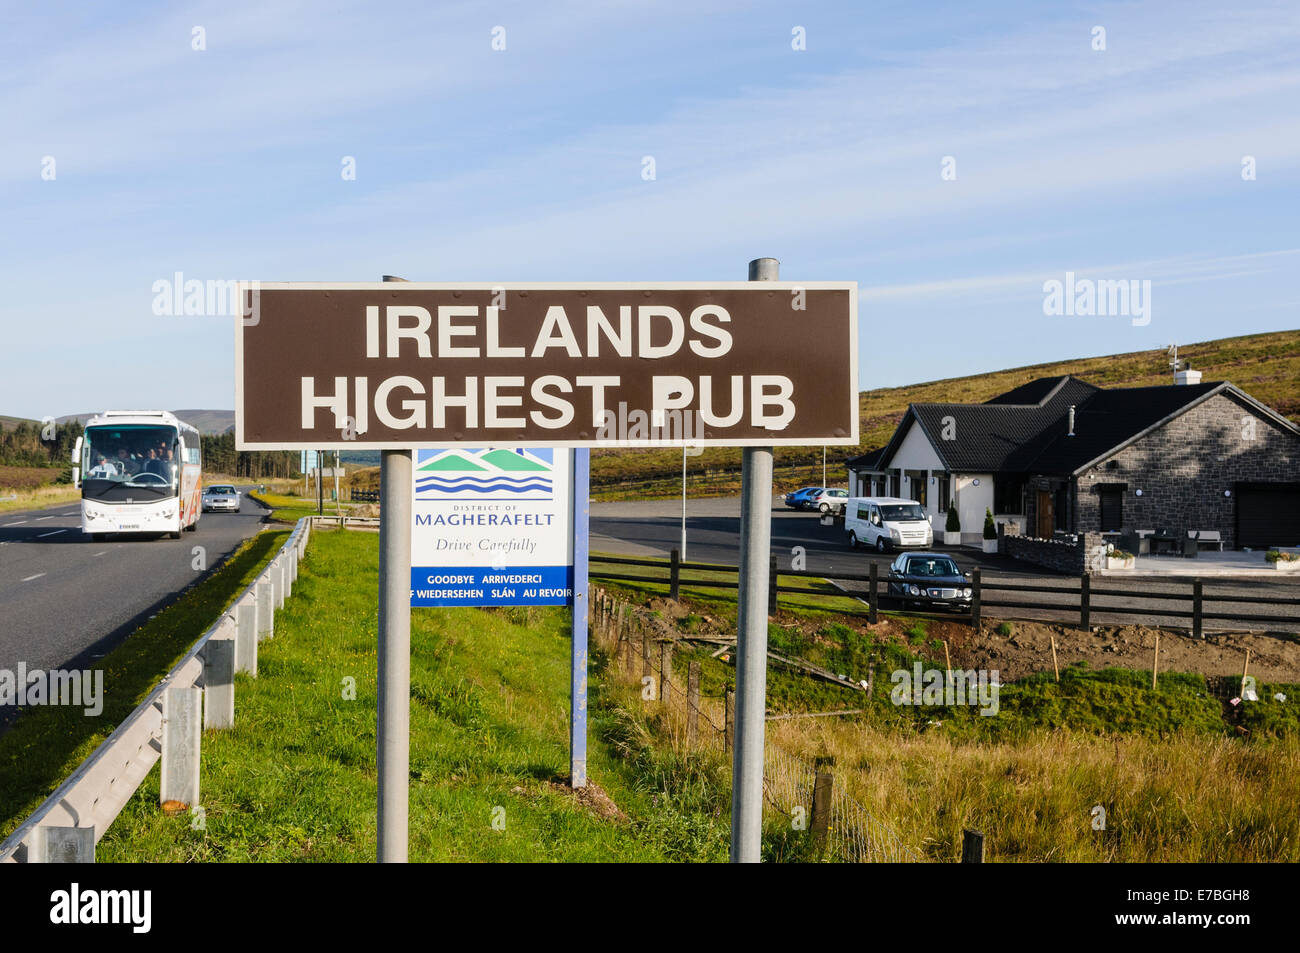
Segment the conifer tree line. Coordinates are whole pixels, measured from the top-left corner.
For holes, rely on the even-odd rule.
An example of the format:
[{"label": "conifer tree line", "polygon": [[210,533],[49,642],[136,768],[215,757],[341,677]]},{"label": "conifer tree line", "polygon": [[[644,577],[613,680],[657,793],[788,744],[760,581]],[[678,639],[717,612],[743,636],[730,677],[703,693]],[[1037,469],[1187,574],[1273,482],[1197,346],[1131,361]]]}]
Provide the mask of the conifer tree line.
[{"label": "conifer tree line", "polygon": [[[10,429],[0,429],[0,466],[43,467],[71,468],[71,457],[77,438],[84,433],[83,425],[75,421],[54,425],[49,440],[42,439],[43,423],[36,421],[21,421]],[[296,451],[236,451],[233,430],[222,434],[202,434],[200,438],[204,472],[225,474],[233,477],[264,478],[300,476],[300,453]]]}]

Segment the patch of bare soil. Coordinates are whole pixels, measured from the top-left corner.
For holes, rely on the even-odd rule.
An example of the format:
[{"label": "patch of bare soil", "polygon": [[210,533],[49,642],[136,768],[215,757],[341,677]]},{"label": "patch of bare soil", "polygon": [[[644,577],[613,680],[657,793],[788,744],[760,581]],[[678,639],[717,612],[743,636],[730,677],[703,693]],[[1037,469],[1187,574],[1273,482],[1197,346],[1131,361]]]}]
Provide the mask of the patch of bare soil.
[{"label": "patch of bare soil", "polygon": [[1059,667],[1063,668],[1084,659],[1090,668],[1118,667],[1149,670],[1152,666],[1157,632],[1160,638],[1160,671],[1199,673],[1205,675],[1241,675],[1247,649],[1250,653],[1249,672],[1266,681],[1300,682],[1300,643],[1285,637],[1245,633],[1217,633],[1201,640],[1182,633],[1139,626],[1099,627],[1090,632],[1037,622],[1007,622],[1011,632],[1005,636],[998,633],[998,623],[984,623],[978,635],[968,628],[959,653],[954,651],[954,663],[970,668],[997,669],[1009,679],[1052,669],[1051,638],[1055,635]]},{"label": "patch of bare soil", "polygon": [[585,808],[604,820],[623,821],[628,818],[603,789],[589,778],[585,787],[578,789],[570,788],[567,777],[563,782],[548,782],[548,787],[553,791],[573,799]]}]

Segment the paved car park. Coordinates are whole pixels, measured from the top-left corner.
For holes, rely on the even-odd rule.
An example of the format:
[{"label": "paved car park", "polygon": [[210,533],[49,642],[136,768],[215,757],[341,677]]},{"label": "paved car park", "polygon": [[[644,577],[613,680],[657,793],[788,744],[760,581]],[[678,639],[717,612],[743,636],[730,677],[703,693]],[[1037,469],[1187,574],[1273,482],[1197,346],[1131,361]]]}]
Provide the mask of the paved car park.
[{"label": "paved car park", "polygon": [[[1122,591],[1123,595],[1093,597],[1092,620],[1093,625],[1132,624],[1186,627],[1189,621],[1156,614],[1190,606],[1190,579],[1204,576],[1206,614],[1238,613],[1269,617],[1270,621],[1235,624],[1229,621],[1206,619],[1205,631],[1234,631],[1257,630],[1300,632],[1300,606],[1247,604],[1214,601],[1213,595],[1300,599],[1300,578],[1289,575],[1279,579],[1265,573],[1220,578],[1210,572],[1216,554],[1206,553],[1196,560],[1164,556],[1158,561],[1178,566],[1156,576],[1113,573],[1097,575],[1094,587]],[[985,616],[1078,623],[1078,577],[1054,574],[999,554],[987,554],[969,547],[946,547],[937,543],[932,550],[953,555],[963,573],[979,568],[985,586],[1001,583],[1039,586],[1061,592],[988,592],[987,599],[1031,603],[1031,608],[1002,609],[987,607]],[[803,555],[805,569],[829,573],[866,574],[874,561],[883,580],[896,553],[879,554],[847,548],[841,522],[825,520],[817,514],[788,510],[780,496],[772,504],[772,553],[784,567],[797,555]],[[594,502],[591,512],[592,551],[642,557],[666,557],[681,541],[681,502],[671,501]],[[737,565],[739,557],[739,498],[697,500],[687,502],[687,561]],[[1151,609],[1151,615],[1106,613],[1107,605]],[[866,583],[841,583],[848,592],[866,592]],[[1188,601],[1153,598],[1159,594],[1185,594]]]}]

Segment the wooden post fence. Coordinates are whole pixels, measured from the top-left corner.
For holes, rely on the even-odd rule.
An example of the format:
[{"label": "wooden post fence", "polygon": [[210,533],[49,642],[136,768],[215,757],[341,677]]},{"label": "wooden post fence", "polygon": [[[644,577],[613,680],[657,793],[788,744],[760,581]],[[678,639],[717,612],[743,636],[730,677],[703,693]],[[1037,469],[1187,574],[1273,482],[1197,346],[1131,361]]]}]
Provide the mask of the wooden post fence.
[{"label": "wooden post fence", "polygon": [[1090,603],[1091,595],[1090,573],[1084,572],[1080,579],[1080,628],[1084,631],[1091,631],[1091,607]]},{"label": "wooden post fence", "polygon": [[680,551],[676,548],[672,548],[670,555],[670,598],[674,601],[680,601]]},{"label": "wooden post fence", "polygon": [[869,623],[875,625],[878,621],[878,606],[879,602],[878,589],[878,566],[874,561],[869,564]]},{"label": "wooden post fence", "polygon": [[810,832],[819,841],[824,842],[829,828],[833,797],[833,769],[835,762],[833,757],[820,757],[816,760],[810,826]]},{"label": "wooden post fence", "polygon": [[699,661],[693,660],[689,663],[687,689],[687,744],[688,750],[694,749],[697,743],[699,699],[699,688],[701,667]]},{"label": "wooden post fence", "polygon": [[982,832],[970,829],[963,830],[962,863],[982,863],[984,858],[984,836]]}]

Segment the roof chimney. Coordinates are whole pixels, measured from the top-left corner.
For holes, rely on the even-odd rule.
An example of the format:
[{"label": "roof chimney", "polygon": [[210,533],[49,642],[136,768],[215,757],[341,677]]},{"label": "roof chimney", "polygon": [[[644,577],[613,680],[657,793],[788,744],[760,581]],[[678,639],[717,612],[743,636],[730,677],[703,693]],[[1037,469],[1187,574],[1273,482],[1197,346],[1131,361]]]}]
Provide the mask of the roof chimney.
[{"label": "roof chimney", "polygon": [[1070,405],[1068,413],[1068,437],[1075,437],[1075,405]]},{"label": "roof chimney", "polygon": [[1193,385],[1201,383],[1202,375],[1202,371],[1191,369],[1189,365],[1185,364],[1183,370],[1175,372],[1175,385]]}]

